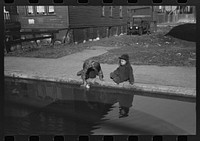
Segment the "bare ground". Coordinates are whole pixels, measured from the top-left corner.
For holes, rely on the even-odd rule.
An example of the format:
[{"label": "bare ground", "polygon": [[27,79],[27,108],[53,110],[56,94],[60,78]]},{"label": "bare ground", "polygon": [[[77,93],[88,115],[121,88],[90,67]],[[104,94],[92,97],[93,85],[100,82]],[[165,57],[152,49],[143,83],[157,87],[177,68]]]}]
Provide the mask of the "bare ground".
[{"label": "bare ground", "polygon": [[93,41],[84,43],[67,45],[68,44],[59,44],[52,46],[48,44],[41,44],[37,47],[33,44],[28,44],[24,45],[24,50],[17,50],[4,56],[21,56],[26,57],[49,58],[58,58],[64,56],[69,55],[76,52],[79,52],[87,48],[94,46],[115,47],[119,47],[118,49],[114,48],[106,53],[102,55],[92,58],[102,63],[113,64],[118,63],[118,57],[124,53],[128,53],[130,57],[131,64],[140,65],[144,65],[179,66],[196,66],[196,43],[194,42],[184,40],[173,37],[169,35],[165,36],[173,27],[168,26],[166,27],[158,27],[157,32],[149,35],[145,34],[141,36],[135,35],[123,35],[115,37],[105,38],[98,41]]},{"label": "bare ground", "polygon": [[118,37],[118,41],[117,39],[116,42],[115,46],[119,46],[122,48],[111,50],[110,50],[106,53],[100,56],[99,56],[92,58],[99,61],[102,63],[114,64],[118,62],[118,57],[122,55],[120,54],[127,53],[128,53],[130,57],[130,61],[132,64],[139,65],[154,65],[175,66],[195,66],[196,62],[196,47],[195,43],[181,40],[171,37],[167,36],[163,36],[159,34],[153,34],[149,36],[148,35],[138,36],[137,35],[133,36],[129,36],[125,35],[121,37]]}]

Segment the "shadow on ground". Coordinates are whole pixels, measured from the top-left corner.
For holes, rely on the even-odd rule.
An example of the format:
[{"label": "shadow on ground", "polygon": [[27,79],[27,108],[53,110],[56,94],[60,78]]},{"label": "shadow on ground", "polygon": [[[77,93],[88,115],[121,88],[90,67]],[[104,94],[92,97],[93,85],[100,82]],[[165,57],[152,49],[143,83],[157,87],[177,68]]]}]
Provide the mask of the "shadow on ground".
[{"label": "shadow on ground", "polygon": [[196,42],[196,24],[194,23],[189,23],[185,24],[179,25],[171,29],[165,36],[172,36],[172,37],[188,41]]}]

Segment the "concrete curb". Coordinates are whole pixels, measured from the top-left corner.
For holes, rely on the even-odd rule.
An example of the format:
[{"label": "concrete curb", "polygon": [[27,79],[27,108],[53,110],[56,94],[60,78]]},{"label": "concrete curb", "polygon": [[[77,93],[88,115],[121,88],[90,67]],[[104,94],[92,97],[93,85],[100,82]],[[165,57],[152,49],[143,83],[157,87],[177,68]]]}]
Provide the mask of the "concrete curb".
[{"label": "concrete curb", "polygon": [[[95,79],[89,82],[92,84],[95,89],[101,88],[98,90],[104,90],[117,93],[123,93],[130,94],[146,96],[160,98],[164,98],[178,100],[192,102],[196,102],[196,89],[194,88],[187,88],[181,87],[167,86],[151,84],[142,84],[136,83],[133,85],[131,85],[126,82],[118,85],[114,83],[109,82],[101,81],[99,79]],[[19,72],[14,72],[4,71],[4,76],[9,77],[20,78],[38,80],[48,81],[55,82],[59,82],[64,83],[81,85],[82,84],[82,80],[81,79],[77,79],[58,77],[40,76],[38,75],[21,73]]]}]

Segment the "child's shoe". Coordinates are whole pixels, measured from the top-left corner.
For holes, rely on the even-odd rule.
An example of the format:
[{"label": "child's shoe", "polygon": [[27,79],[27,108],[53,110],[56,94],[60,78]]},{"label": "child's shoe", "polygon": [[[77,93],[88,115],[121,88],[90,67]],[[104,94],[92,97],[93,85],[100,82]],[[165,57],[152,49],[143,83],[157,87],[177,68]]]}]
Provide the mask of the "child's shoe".
[{"label": "child's shoe", "polygon": [[129,108],[125,107],[120,107],[119,116],[119,118],[127,117],[129,112]]}]

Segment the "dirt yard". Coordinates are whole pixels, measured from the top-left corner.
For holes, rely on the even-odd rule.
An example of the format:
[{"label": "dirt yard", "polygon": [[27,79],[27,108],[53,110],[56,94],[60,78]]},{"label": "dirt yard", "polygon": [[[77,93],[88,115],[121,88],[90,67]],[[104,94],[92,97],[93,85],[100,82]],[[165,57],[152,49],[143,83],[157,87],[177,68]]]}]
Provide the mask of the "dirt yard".
[{"label": "dirt yard", "polygon": [[118,58],[121,54],[125,53],[129,53],[130,59],[131,64],[140,65],[151,65],[172,66],[196,66],[196,43],[194,42],[183,40],[169,36],[171,35],[164,36],[167,32],[166,33],[166,29],[159,28],[157,33],[154,33],[150,35],[144,35],[140,36],[136,35],[130,36],[126,35],[119,37],[115,37],[110,39],[111,46],[118,46],[121,48],[117,49],[111,50],[107,53],[100,56],[94,57],[93,59],[97,60],[103,63],[113,64],[118,62]]},{"label": "dirt yard", "polygon": [[[19,50],[14,51],[4,56],[22,56],[26,57],[49,58],[57,58],[81,51],[87,48],[94,46],[116,47],[120,47],[117,49],[113,49],[102,55],[92,58],[99,61],[102,63],[113,64],[118,63],[118,57],[124,53],[128,53],[130,57],[131,64],[140,65],[149,65],[172,66],[196,66],[196,42],[191,40],[187,40],[187,35],[189,39],[195,39],[195,37],[190,37],[196,35],[190,30],[196,30],[192,27],[189,31],[187,26],[187,32],[184,31],[184,27],[177,28],[168,26],[166,27],[158,27],[157,32],[149,35],[145,34],[141,36],[137,35],[124,35],[102,39],[98,41],[92,41],[84,43],[67,45],[68,44],[59,44],[52,46],[42,44],[37,47],[33,44],[26,45],[26,48]],[[177,33],[178,36],[173,36]],[[185,38],[181,38],[181,36]],[[190,32],[191,33],[185,33]]]}]

